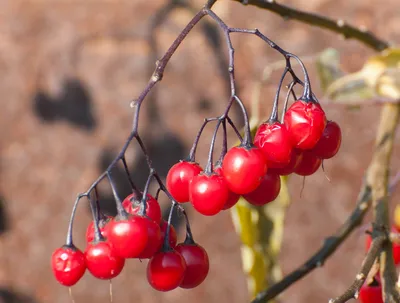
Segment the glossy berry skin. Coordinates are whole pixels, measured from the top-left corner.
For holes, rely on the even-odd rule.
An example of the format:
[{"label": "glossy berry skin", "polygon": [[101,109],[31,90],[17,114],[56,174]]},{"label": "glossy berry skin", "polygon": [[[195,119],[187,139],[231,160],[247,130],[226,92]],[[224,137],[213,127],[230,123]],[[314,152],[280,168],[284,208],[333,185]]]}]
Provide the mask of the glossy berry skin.
[{"label": "glossy berry skin", "polygon": [[190,191],[190,201],[193,206],[195,210],[204,215],[209,216],[215,215],[221,211],[226,203],[228,199],[229,195],[229,190],[227,185],[223,177],[215,173],[210,174],[210,175],[202,173],[194,177],[191,182],[189,187]]},{"label": "glossy berry skin", "polygon": [[201,173],[203,169],[196,163],[192,162],[184,161],[180,161],[180,162],[171,167],[167,175],[166,182],[167,189],[175,200],[180,203],[184,203],[190,201],[189,192],[189,184],[193,177]]},{"label": "glossy berry skin", "polygon": [[267,165],[262,151],[256,147],[249,148],[239,146],[241,147],[234,147],[229,150],[223,159],[222,168],[223,175],[230,190],[235,193],[240,195],[248,193],[257,188],[261,182],[261,180],[267,171]]},{"label": "glossy berry skin", "polygon": [[303,150],[312,149],[317,143],[321,137],[327,122],[325,114],[323,110],[319,104],[311,101],[307,102],[300,100],[298,100],[291,105],[285,114],[284,119],[284,123],[290,134],[292,145],[297,148]]},{"label": "glossy berry skin", "polygon": [[117,218],[113,220],[109,223],[108,232],[108,241],[111,243],[116,254],[117,255],[123,258],[134,258],[139,256],[143,252],[146,247],[148,240],[148,223],[149,219],[145,217],[133,215],[127,219],[122,219]]},{"label": "glossy berry skin", "polygon": [[329,159],[335,156],[339,150],[341,145],[342,137],[341,130],[338,124],[332,121],[328,121],[320,139],[316,145],[313,149],[315,155],[323,159]]},{"label": "glossy berry skin", "polygon": [[[107,238],[108,234],[108,222],[113,218],[109,216],[104,219],[101,219],[99,222],[99,227],[101,235],[105,238]],[[95,230],[94,227],[94,221],[91,221],[91,222],[87,228],[86,233],[86,242],[88,243],[93,241],[94,239]]]},{"label": "glossy berry skin", "polygon": [[147,266],[147,278],[150,285],[155,289],[159,291],[169,291],[174,289],[178,287],[181,283],[183,281],[186,269],[186,264],[182,255],[175,251],[171,250],[166,252],[160,252],[154,255],[150,260]]},{"label": "glossy berry skin", "polygon": [[263,153],[267,163],[268,168],[279,168],[284,167],[289,164],[291,158],[292,146],[290,134],[287,130],[285,126],[279,122],[265,122],[259,126],[254,138],[254,145],[260,149]]},{"label": "glossy berry skin", "polygon": [[315,155],[312,150],[305,150],[307,151],[303,151],[302,156],[301,162],[299,163],[295,169],[295,173],[302,176],[308,176],[314,174],[318,169],[321,166],[322,160]]},{"label": "glossy berry skin", "polygon": [[[173,249],[176,247],[177,243],[177,234],[175,229],[173,225],[171,223],[170,227],[169,238],[169,244],[172,249]],[[160,226],[161,234],[161,241],[158,250],[161,250],[162,248],[163,243],[165,236],[166,238],[166,233],[168,226],[168,222],[164,220],[163,220]]]},{"label": "glossy berry skin", "polygon": [[[235,205],[238,201],[240,197],[241,196],[229,190],[229,193],[228,198],[223,208],[223,210],[225,210],[229,209]],[[214,168],[214,172],[221,176],[222,176],[222,168],[221,166],[217,166]]]},{"label": "glossy berry skin", "polygon": [[186,244],[182,243],[177,245],[176,251],[180,253],[184,259],[186,264],[186,269],[183,281],[180,283],[180,287],[183,288],[188,289],[196,287],[202,283],[208,275],[209,269],[209,259],[207,253],[204,248],[197,244]]},{"label": "glossy berry skin", "polygon": [[158,250],[162,241],[162,237],[160,227],[157,223],[150,219],[148,219],[147,222],[147,226],[148,232],[147,230],[148,239],[147,244],[144,250],[139,254],[138,258],[142,259],[151,258]]},{"label": "glossy berry skin", "polygon": [[252,192],[242,196],[251,204],[257,206],[261,206],[266,204],[275,200],[279,194],[281,186],[281,181],[279,175],[271,173],[267,173],[263,178],[259,187]]},{"label": "glossy berry skin", "polygon": [[95,277],[99,279],[111,279],[119,275],[123,268],[125,263],[125,259],[118,256],[113,249],[110,243],[103,241],[93,242],[89,243],[85,251],[85,256],[87,267],[91,274]]},{"label": "glossy berry skin", "polygon": [[368,285],[364,284],[360,289],[359,296],[359,301],[362,303],[382,303],[384,302],[382,296],[382,288],[379,282],[372,282],[376,285]]},{"label": "glossy berry skin", "polygon": [[[159,204],[157,200],[152,196],[149,194],[147,195],[146,206],[146,215],[153,220],[158,224],[160,224],[162,217],[161,209]],[[133,215],[137,215],[139,213],[141,202],[141,200],[136,198],[136,194],[133,193],[125,198],[122,203],[123,206],[126,212]]]},{"label": "glossy berry skin", "polygon": [[53,273],[57,281],[61,284],[65,286],[72,286],[76,284],[81,278],[84,274],[86,270],[85,256],[80,250],[73,246],[66,246],[66,245],[62,247],[55,250],[52,255],[51,262]]},{"label": "glossy berry skin", "polygon": [[290,162],[284,167],[280,168],[274,168],[268,169],[268,172],[274,173],[282,176],[283,175],[289,175],[293,173],[297,167],[301,162],[302,158],[302,152],[296,149],[292,149]]}]

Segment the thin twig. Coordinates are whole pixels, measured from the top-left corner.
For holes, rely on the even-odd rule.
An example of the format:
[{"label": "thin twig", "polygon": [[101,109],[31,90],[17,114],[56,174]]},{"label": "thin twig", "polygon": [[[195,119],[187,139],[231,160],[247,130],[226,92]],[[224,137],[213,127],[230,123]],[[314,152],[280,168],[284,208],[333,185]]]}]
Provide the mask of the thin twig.
[{"label": "thin twig", "polygon": [[357,299],[359,291],[361,287],[364,283],[371,269],[383,246],[384,242],[388,240],[387,234],[381,233],[379,236],[374,238],[372,242],[368,252],[363,261],[359,272],[356,276],[356,278],[347,290],[341,295],[334,299],[329,300],[329,303],[343,303],[353,298]]},{"label": "thin twig", "polygon": [[362,220],[370,205],[371,194],[370,187],[364,184],[358,198],[356,207],[344,224],[340,227],[334,235],[325,239],[324,243],[320,249],[300,267],[289,274],[280,281],[269,288],[259,293],[251,303],[257,303],[266,302],[274,298],[294,283],[302,278],[316,268],[322,266],[326,260],[331,256],[342,243],[355,228],[361,224]]},{"label": "thin twig", "polygon": [[[400,114],[400,105],[390,104],[385,104],[382,110],[380,123],[378,128],[377,137],[375,145],[375,150],[371,164],[368,170],[368,175],[367,182],[372,186],[372,196],[374,212],[374,225],[383,228],[389,232],[390,231],[389,208],[389,197],[388,186],[389,172],[391,161],[395,134],[399,122]],[[395,302],[400,302],[400,295],[396,287],[397,276],[394,262],[391,241],[386,241],[383,246],[383,249],[380,255],[380,267],[383,296],[384,301],[388,303]]]},{"label": "thin twig", "polygon": [[378,51],[382,51],[390,46],[386,41],[380,39],[369,31],[363,28],[358,28],[348,24],[341,19],[335,20],[313,13],[306,12],[289,7],[278,3],[274,0],[232,0],[247,5],[251,5],[268,10],[279,15],[285,19],[290,19],[297,20],[304,23],[333,31],[342,35],[347,39],[355,39],[372,48]]}]

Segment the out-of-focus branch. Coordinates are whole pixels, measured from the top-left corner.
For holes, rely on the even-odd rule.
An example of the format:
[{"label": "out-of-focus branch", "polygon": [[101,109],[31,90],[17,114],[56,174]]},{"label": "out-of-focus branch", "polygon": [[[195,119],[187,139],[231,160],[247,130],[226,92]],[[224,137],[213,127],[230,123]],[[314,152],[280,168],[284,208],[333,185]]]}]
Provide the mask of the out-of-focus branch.
[{"label": "out-of-focus branch", "polygon": [[306,12],[289,7],[278,3],[274,0],[233,0],[239,2],[245,5],[252,5],[260,8],[265,9],[277,14],[286,19],[290,19],[297,20],[304,23],[329,30],[340,34],[349,39],[354,39],[359,41],[378,51],[381,51],[388,48],[389,44],[385,41],[380,39],[369,31],[363,28],[358,28],[348,24],[341,20],[335,20],[313,13]]},{"label": "out-of-focus branch", "polygon": [[333,236],[326,238],[321,248],[309,259],[301,266],[288,275],[279,282],[262,292],[261,291],[251,303],[256,303],[266,302],[281,293],[291,285],[302,278],[316,268],[322,266],[326,259],[328,259],[355,228],[361,224],[362,220],[370,205],[371,192],[370,187],[364,184],[359,195],[356,207],[344,224],[343,224]]},{"label": "out-of-focus branch", "polygon": [[329,303],[343,303],[353,298],[356,298],[360,288],[364,283],[374,263],[380,252],[385,241],[387,242],[388,238],[387,233],[381,232],[379,236],[374,238],[372,242],[368,252],[363,261],[359,272],[356,276],[356,278],[350,287],[340,296],[336,298],[329,301]]},{"label": "out-of-focus branch", "polygon": [[[377,138],[376,142],[374,155],[368,171],[367,182],[371,184],[375,226],[379,228],[383,228],[387,231],[390,231],[389,213],[388,200],[389,202],[388,187],[388,179],[392,153],[395,134],[399,120],[400,114],[400,105],[391,104],[387,104],[382,108],[380,124],[378,128]],[[379,258],[384,302],[400,302],[400,295],[396,287],[396,281],[397,277],[392,252],[392,243],[386,240],[383,244],[383,248]]]}]

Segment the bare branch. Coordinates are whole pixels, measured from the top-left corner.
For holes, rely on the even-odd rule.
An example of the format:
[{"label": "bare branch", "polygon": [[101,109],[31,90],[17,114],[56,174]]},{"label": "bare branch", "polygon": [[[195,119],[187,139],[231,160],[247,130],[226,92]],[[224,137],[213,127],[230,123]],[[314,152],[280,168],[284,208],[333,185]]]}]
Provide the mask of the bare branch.
[{"label": "bare branch", "polygon": [[372,242],[368,252],[363,261],[359,272],[356,276],[356,278],[350,287],[340,296],[334,299],[329,300],[329,303],[343,303],[353,298],[357,299],[359,291],[361,287],[364,283],[371,269],[383,246],[384,242],[388,240],[387,234],[381,232],[379,236],[374,238]]},{"label": "bare branch", "polygon": [[268,10],[279,15],[285,19],[293,19],[304,23],[333,31],[342,35],[347,39],[355,39],[372,48],[378,51],[381,51],[389,47],[388,42],[380,39],[374,35],[374,34],[363,28],[357,28],[344,22],[343,20],[335,20],[312,13],[310,13],[295,9],[278,3],[274,0],[233,0],[235,1],[247,5],[247,4],[259,7],[260,8]]},{"label": "bare branch", "polygon": [[355,228],[361,224],[362,220],[370,205],[371,193],[370,187],[364,184],[358,198],[356,207],[344,224],[339,228],[335,234],[325,240],[323,245],[317,252],[300,267],[288,275],[279,282],[262,292],[261,291],[251,303],[257,303],[266,302],[274,298],[294,283],[302,278],[316,268],[322,266],[326,259],[328,259]]},{"label": "bare branch", "polygon": [[[381,114],[381,119],[379,124],[375,146],[375,150],[371,164],[368,170],[367,181],[371,186],[374,211],[374,220],[375,226],[383,228],[389,232],[390,231],[389,208],[389,203],[388,182],[391,159],[395,134],[400,116],[400,105],[390,104],[386,104],[383,108]],[[396,272],[393,258],[392,247],[392,243],[388,241],[383,244],[383,249],[380,255],[380,264],[383,295],[385,302],[400,302],[400,295],[396,288]]]}]

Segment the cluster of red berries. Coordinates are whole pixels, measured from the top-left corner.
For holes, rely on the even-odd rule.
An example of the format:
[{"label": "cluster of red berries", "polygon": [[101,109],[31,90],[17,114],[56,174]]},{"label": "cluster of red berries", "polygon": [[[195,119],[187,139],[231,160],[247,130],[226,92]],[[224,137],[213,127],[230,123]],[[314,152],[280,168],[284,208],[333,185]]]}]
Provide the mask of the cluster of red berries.
[{"label": "cluster of red berries", "polygon": [[183,243],[177,244],[177,236],[174,227],[162,219],[161,211],[158,201],[148,193],[146,200],[146,215],[142,214],[143,202],[135,194],[131,194],[121,203],[125,211],[114,217],[107,217],[102,215],[98,222],[92,221],[87,229],[86,236],[87,245],[86,250],[82,252],[72,244],[66,245],[56,250],[52,257],[52,266],[55,277],[62,284],[70,287],[79,281],[87,269],[96,278],[109,280],[119,275],[124,267],[126,259],[149,259],[147,266],[147,278],[150,285],[155,289],[161,291],[168,291],[178,287],[185,288],[193,288],[204,282],[209,270],[209,261],[208,256],[204,248],[194,242],[188,223],[186,239]]},{"label": "cluster of red berries", "polygon": [[241,195],[250,203],[257,206],[264,205],[276,199],[280,191],[280,175],[287,175],[294,173],[303,176],[311,175],[320,167],[322,160],[332,158],[339,150],[341,143],[341,130],[337,123],[327,120],[324,112],[319,103],[313,100],[297,100],[285,113],[284,122],[280,123],[277,119],[271,119],[260,125],[255,136],[253,143],[243,141],[241,145],[230,149],[216,165],[213,170],[207,169],[203,171],[202,167],[196,162],[189,160],[181,161],[170,168],[165,185],[175,200],[181,203],[190,202],[199,213],[209,216],[214,215],[235,205]]}]

